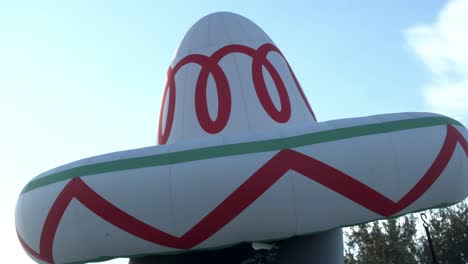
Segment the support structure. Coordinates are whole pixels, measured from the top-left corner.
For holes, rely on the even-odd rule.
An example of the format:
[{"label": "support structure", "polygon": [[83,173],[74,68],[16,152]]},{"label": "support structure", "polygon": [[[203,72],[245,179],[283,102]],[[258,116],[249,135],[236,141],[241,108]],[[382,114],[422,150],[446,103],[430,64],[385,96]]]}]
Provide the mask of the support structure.
[{"label": "support structure", "polygon": [[317,264],[327,264],[344,263],[343,250],[343,240],[342,229],[340,228],[312,235],[291,238],[281,242],[279,254],[277,263],[286,264],[286,263],[297,264],[308,264],[312,263]]},{"label": "support structure", "polygon": [[[275,264],[340,264],[344,263],[343,250],[343,243],[342,228],[311,235],[291,238],[276,242],[279,247],[278,255]],[[192,252],[178,255],[152,256],[130,259],[129,264],[183,264],[214,263],[239,264],[250,257],[257,254],[248,243],[244,243],[237,246],[219,250]]]}]

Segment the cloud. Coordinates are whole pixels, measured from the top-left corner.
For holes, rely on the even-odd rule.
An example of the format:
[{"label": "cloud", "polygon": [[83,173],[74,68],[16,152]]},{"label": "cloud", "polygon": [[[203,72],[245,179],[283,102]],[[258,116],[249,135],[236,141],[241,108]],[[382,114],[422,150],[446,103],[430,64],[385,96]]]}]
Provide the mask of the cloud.
[{"label": "cloud", "polygon": [[413,26],[405,30],[406,38],[410,47],[427,66],[431,73],[432,79],[430,83],[425,85],[423,90],[425,100],[431,110],[438,113],[445,114],[458,119],[466,124],[468,121],[468,11],[468,0],[454,0],[448,2],[440,12],[434,24],[422,24]]}]

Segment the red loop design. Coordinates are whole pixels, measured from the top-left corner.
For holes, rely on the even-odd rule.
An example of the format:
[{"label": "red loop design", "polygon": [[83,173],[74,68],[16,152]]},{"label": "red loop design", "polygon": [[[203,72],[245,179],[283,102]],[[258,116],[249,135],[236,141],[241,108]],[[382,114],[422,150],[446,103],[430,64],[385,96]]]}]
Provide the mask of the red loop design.
[{"label": "red loop design", "polygon": [[[291,113],[291,107],[289,97],[284,83],[275,67],[267,60],[267,56],[270,51],[275,51],[281,54],[277,48],[271,44],[269,45],[262,45],[258,50],[258,52],[254,58],[252,64],[252,73],[255,90],[258,98],[264,109],[272,119],[279,123],[284,123],[289,120]],[[272,99],[268,92],[263,75],[263,65],[271,76],[276,87],[280,101],[281,108],[279,111],[274,105]]]},{"label": "red loop design", "polygon": [[[167,75],[167,82],[164,90],[162,103],[161,104],[159,120],[158,133],[158,140],[159,144],[165,144],[167,141],[171,131],[174,116],[175,108],[175,80],[173,70],[169,67]],[[162,132],[162,122],[164,110],[165,102],[166,104],[167,94],[169,89],[169,101],[166,113],[166,120],[165,125],[164,132]]]},{"label": "red loop design", "polygon": [[[163,96],[163,100],[161,108],[158,133],[158,140],[159,144],[165,144],[169,137],[173,122],[175,108],[176,92],[175,74],[186,64],[193,63],[200,65],[201,69],[196,83],[195,92],[195,110],[198,121],[202,129],[207,133],[214,134],[221,132],[226,126],[230,116],[231,110],[231,95],[229,83],[226,75],[219,65],[219,61],[228,54],[235,53],[242,53],[252,58],[252,71],[253,81],[257,97],[266,113],[274,120],[279,123],[285,123],[290,120],[291,110],[291,105],[288,93],[285,85],[280,75],[274,66],[267,58],[268,53],[272,51],[278,53],[285,61],[292,76],[296,86],[306,106],[315,120],[315,116],[291,68],[281,52],[277,47],[270,43],[266,43],[255,49],[242,45],[237,44],[224,46],[215,52],[210,56],[206,56],[201,54],[192,54],[185,57],[178,62],[173,68],[169,67],[166,87]],[[207,94],[207,85],[210,74],[214,79],[217,91],[218,109],[217,115],[215,119],[211,119],[208,109]],[[272,78],[277,90],[280,101],[280,109],[276,108],[268,91],[263,74],[263,68],[264,66]],[[169,103],[167,109],[166,124],[163,133],[162,128],[162,117],[168,88],[169,90]]]},{"label": "red loop design", "polygon": [[[202,68],[197,81],[195,93],[195,105],[197,118],[201,127],[207,132],[211,134],[217,133],[223,130],[229,119],[231,107],[231,96],[229,84],[226,75],[217,63],[209,61],[206,66]],[[207,85],[209,74],[212,74],[216,84],[218,101],[218,113],[216,119],[212,120],[208,111],[208,104],[206,96],[207,94]]]}]

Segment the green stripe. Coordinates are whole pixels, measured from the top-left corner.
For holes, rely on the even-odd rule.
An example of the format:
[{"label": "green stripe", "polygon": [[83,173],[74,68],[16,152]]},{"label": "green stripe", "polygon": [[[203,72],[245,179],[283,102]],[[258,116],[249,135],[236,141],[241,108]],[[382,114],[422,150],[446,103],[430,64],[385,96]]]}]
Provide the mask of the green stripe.
[{"label": "green stripe", "polygon": [[244,154],[264,152],[292,148],[356,137],[418,128],[450,124],[462,126],[459,122],[447,117],[424,117],[414,119],[394,121],[335,129],[285,138],[233,144],[202,148],[148,156],[118,160],[92,164],[73,168],[55,173],[49,175],[29,182],[21,192],[24,193],[51,184],[71,179],[75,177],[80,177],[103,173],[157,166],[200,160]]}]

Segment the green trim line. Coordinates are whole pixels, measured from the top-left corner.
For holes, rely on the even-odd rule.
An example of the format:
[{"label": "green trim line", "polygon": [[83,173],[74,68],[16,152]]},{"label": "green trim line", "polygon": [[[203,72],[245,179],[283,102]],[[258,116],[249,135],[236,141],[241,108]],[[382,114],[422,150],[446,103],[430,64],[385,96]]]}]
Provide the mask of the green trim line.
[{"label": "green trim line", "polygon": [[81,166],[54,173],[32,181],[25,186],[21,193],[25,193],[44,186],[71,179],[75,177],[80,177],[103,173],[173,164],[201,160],[245,154],[273,151],[304,146],[357,137],[412,129],[442,125],[455,125],[462,126],[462,124],[455,120],[447,117],[426,117],[355,126],[335,129],[290,137],[232,144],[194,149],[162,154],[110,161]]}]

